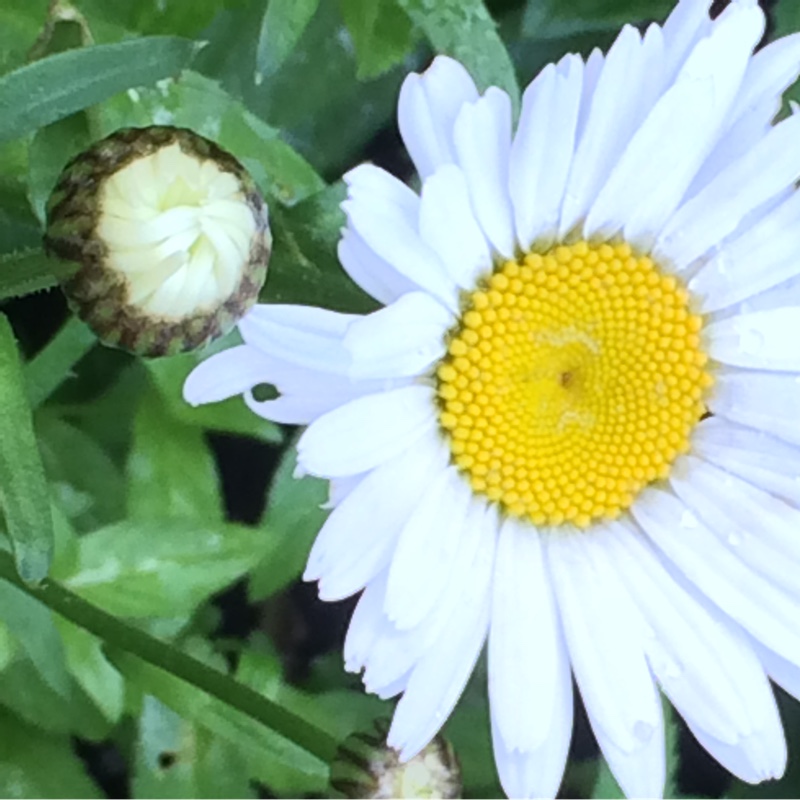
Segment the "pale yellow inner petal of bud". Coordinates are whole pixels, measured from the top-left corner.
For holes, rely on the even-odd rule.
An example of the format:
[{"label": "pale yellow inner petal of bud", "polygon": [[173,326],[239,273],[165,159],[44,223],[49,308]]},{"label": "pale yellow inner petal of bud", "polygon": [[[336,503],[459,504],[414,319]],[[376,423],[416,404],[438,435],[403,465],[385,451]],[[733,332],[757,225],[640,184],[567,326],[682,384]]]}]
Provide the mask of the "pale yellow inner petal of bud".
[{"label": "pale yellow inner petal of bud", "polygon": [[106,265],[124,275],[128,285],[128,302],[150,315],[179,319],[192,314],[213,311],[236,290],[249,257],[251,239],[256,231],[256,220],[237,177],[222,169],[212,160],[202,160],[186,153],[175,143],[123,167],[105,181],[101,190],[97,234],[107,249]]}]

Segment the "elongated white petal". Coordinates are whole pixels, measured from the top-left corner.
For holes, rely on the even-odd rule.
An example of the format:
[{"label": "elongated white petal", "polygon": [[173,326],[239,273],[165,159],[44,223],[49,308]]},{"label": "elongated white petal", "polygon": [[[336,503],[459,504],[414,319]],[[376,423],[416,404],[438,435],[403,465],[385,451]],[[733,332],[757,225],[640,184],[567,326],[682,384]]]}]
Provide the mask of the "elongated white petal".
[{"label": "elongated white petal", "polygon": [[684,502],[669,492],[649,487],[641,493],[632,507],[632,513],[645,532],[665,555],[704,594],[760,641],[790,660],[800,660],[800,636],[796,623],[798,612],[797,604],[785,593],[752,569],[739,555],[735,548],[726,547]]},{"label": "elongated white petal", "polygon": [[492,258],[490,248],[485,236],[473,213],[468,186],[462,170],[453,163],[442,166],[423,184],[420,212],[420,233],[424,241],[437,253],[454,283],[463,289],[473,290],[481,276],[492,270]]},{"label": "elongated white petal", "polygon": [[540,535],[530,524],[510,518],[502,526],[497,550],[493,586],[491,630],[489,640],[489,688],[493,720],[507,750],[532,753],[540,749],[556,724],[553,717],[562,710],[564,698],[552,692],[565,668],[569,672],[561,638],[559,618],[545,566]]},{"label": "elongated white petal", "polygon": [[320,596],[328,600],[341,599],[360,590],[388,564],[397,536],[405,521],[412,514],[419,491],[444,467],[443,452],[438,444],[422,442],[369,473],[349,495],[330,514],[312,549],[304,576],[306,580],[320,580]]},{"label": "elongated white petal", "polygon": [[631,607],[617,582],[613,567],[608,561],[604,544],[613,531],[596,526],[589,537],[577,531],[563,533],[550,529],[545,533],[548,561],[574,673],[596,737],[612,771],[623,789],[629,796],[658,796],[662,793],[666,770],[661,705],[645,658],[641,620]]},{"label": "elongated white petal", "polygon": [[411,628],[421,623],[434,607],[444,591],[456,560],[457,551],[460,546],[472,493],[469,485],[455,467],[450,467],[423,491],[413,512],[402,531],[389,573],[384,612],[399,630]]},{"label": "elongated white petal", "polygon": [[436,412],[432,388],[423,386],[411,386],[391,391],[368,395],[352,401],[320,417],[306,431],[298,442],[298,464],[310,474],[327,477],[339,477],[357,474],[373,468],[398,455],[415,444],[427,434],[430,439],[436,424]]},{"label": "elongated white petal", "polygon": [[518,243],[526,251],[538,238],[553,239],[557,232],[559,211],[573,155],[583,86],[583,63],[579,57],[569,54],[557,65],[548,65],[527,88],[523,96],[520,120],[510,153],[509,186],[514,212]]},{"label": "elongated white petal", "polygon": [[350,376],[357,379],[370,378],[387,378],[419,375],[445,354],[444,335],[453,322],[453,317],[440,303],[427,294],[420,292],[412,292],[403,296],[390,306],[360,318],[350,326],[344,339],[344,345],[351,355]]},{"label": "elongated white petal", "polygon": [[482,534],[476,557],[469,569],[465,570],[462,601],[448,621],[437,642],[423,657],[415,667],[409,678],[405,693],[398,704],[386,744],[400,750],[403,761],[411,758],[427,744],[448,717],[467,681],[485,641],[489,620],[491,579],[497,530],[497,515],[494,509],[488,508],[478,521]]},{"label": "elongated white petal", "polygon": [[469,188],[473,211],[487,239],[498,253],[507,258],[514,257],[516,243],[511,202],[508,189],[509,157],[511,142],[511,100],[505,92],[495,87],[491,87],[480,99],[463,107],[457,118],[454,131],[454,139],[457,156]]},{"label": "elongated white petal", "polygon": [[765,433],[735,424],[718,417],[704,420],[693,433],[692,451],[703,459],[742,478],[752,485],[788,502],[796,508],[800,508],[800,449]]},{"label": "elongated white petal", "polygon": [[800,405],[800,377],[794,374],[754,371],[743,371],[731,368],[718,373],[714,388],[709,399],[709,407],[714,413],[736,422],[771,433],[789,442],[800,444],[800,416],[796,413]]},{"label": "elongated white petal", "polygon": [[407,76],[401,88],[398,109],[398,123],[403,140],[420,176],[424,179],[435,172],[441,165],[454,162],[453,129],[457,115],[464,104],[477,100],[478,92],[472,79],[461,64],[447,57],[438,56],[422,75],[414,74]]},{"label": "elongated white petal", "polygon": [[272,361],[260,353],[257,349],[247,345],[242,345],[225,350],[210,357],[197,366],[187,378],[183,388],[183,398],[191,405],[195,406],[205,403],[216,402],[243,393],[258,384],[270,381],[270,369]]}]

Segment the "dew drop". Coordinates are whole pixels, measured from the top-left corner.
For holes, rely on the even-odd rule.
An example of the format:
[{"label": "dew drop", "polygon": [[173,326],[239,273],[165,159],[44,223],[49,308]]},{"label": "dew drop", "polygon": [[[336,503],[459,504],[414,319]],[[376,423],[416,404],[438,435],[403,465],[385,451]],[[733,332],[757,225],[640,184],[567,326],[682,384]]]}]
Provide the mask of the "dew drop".
[{"label": "dew drop", "polygon": [[763,349],[764,343],[764,338],[762,333],[752,328],[741,331],[739,337],[739,345],[742,351],[749,354],[756,355],[760,353]]},{"label": "dew drop", "polygon": [[634,725],[633,731],[634,735],[640,742],[645,743],[651,739],[655,730],[654,726],[639,719]]},{"label": "dew drop", "polygon": [[742,541],[741,536],[735,533],[732,533],[727,536],[727,542],[729,546],[735,548],[741,545]]},{"label": "dew drop", "polygon": [[688,529],[696,529],[699,525],[698,520],[695,514],[688,510],[684,510],[681,515],[680,520],[680,527]]}]

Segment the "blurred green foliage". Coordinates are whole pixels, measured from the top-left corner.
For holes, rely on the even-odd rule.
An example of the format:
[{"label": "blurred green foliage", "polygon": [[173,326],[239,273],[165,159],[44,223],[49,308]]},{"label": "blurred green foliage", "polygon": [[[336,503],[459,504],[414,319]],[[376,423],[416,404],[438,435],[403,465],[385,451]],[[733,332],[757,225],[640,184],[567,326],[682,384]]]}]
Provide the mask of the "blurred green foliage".
[{"label": "blurred green foliage", "polygon": [[[274,249],[263,301],[313,304],[356,313],[375,307],[338,267],[336,245],[342,223],[340,174],[375,152],[367,147],[380,131],[393,138],[396,97],[402,77],[440,51],[462,58],[481,85],[500,84],[514,96],[543,64],[566,53],[607,45],[619,25],[664,19],[671,0],[507,0],[487,5],[479,0],[59,0],[4,0],[0,7],[0,398],[0,549],[13,552],[22,577],[35,582],[47,574],[102,611],[159,637],[168,652],[184,653],[265,697],[339,741],[390,712],[392,704],[364,695],[355,679],[344,673],[339,649],[309,661],[301,675],[291,674],[299,626],[292,593],[315,535],[325,519],[326,485],[312,478],[294,479],[293,432],[252,415],[239,398],[193,409],[183,402],[180,388],[191,369],[211,352],[236,342],[236,333],[202,352],[146,363],[98,345],[84,326],[70,317],[56,292],[12,303],[10,299],[54,286],[56,266],[42,256],[40,241],[45,202],[64,164],[89,143],[121,127],[169,124],[188,127],[228,149],[247,167],[269,202]],[[318,796],[327,793],[328,765],[243,711],[134,653],[109,649],[95,633],[64,618],[14,584],[0,578],[0,795],[20,797],[100,797],[104,794],[75,748],[76,739],[114,747],[124,766],[127,787],[134,797],[195,797]],[[463,762],[466,796],[500,796],[491,753],[484,668],[480,666],[446,729]],[[270,468],[254,478],[267,499],[250,513],[231,513],[231,490],[220,470],[220,441],[256,448]],[[592,754],[571,763],[565,784],[573,797],[621,796],[606,767]],[[220,622],[219,592],[242,584],[258,622],[229,632]],[[786,779],[765,792],[733,782],[731,796],[796,796],[799,789],[797,746]],[[800,30],[799,0],[778,0],[774,14],[776,35]],[[678,771],[677,726],[669,717],[670,778]],[[800,730],[797,704],[782,703],[790,739]],[[251,487],[244,466],[232,476]]]}]

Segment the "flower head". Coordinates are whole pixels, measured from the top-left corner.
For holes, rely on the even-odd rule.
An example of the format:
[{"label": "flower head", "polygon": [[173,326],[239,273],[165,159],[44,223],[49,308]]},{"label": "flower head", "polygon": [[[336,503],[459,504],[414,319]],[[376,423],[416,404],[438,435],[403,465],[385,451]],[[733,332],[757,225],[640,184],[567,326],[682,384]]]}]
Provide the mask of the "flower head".
[{"label": "flower head", "polygon": [[[258,307],[239,323],[245,345],[215,356],[190,375],[184,391],[189,402],[206,402],[242,392],[251,409],[273,420],[310,425],[297,446],[300,468],[331,480],[332,512],[317,540],[305,571],[327,600],[362,592],[344,647],[347,668],[364,672],[365,687],[385,698],[401,694],[388,739],[406,760],[425,746],[451,712],[487,639],[492,735],[500,781],[511,796],[549,796],[558,791],[571,736],[574,675],[602,752],[627,795],[661,794],[666,766],[660,688],[704,747],[732,773],[751,783],[782,774],[787,751],[768,676],[800,697],[800,436],[800,258],[799,115],[774,124],[783,92],[800,71],[800,36],[785,38],[753,54],[764,30],[763,13],[752,0],[735,0],[712,22],[705,0],[682,0],[663,26],[625,27],[607,54],[569,55],[544,69],[526,90],[515,132],[508,96],[493,87],[480,96],[468,73],[453,60],[438,57],[426,73],[407,77],[400,94],[399,127],[423,182],[419,195],[380,169],[364,164],[348,174],[347,218],[338,254],[345,271],[386,308],[364,317],[293,306]],[[276,385],[279,398],[258,403],[249,390],[262,381]]]},{"label": "flower head", "polygon": [[104,341],[147,355],[163,355],[197,347],[226,332],[253,305],[264,282],[271,241],[265,204],[248,174],[233,157],[209,141],[185,129],[155,126],[144,129],[122,129],[89,148],[66,167],[49,201],[46,245],[50,253],[78,263],[81,268],[63,284],[66,295],[76,310]]}]

